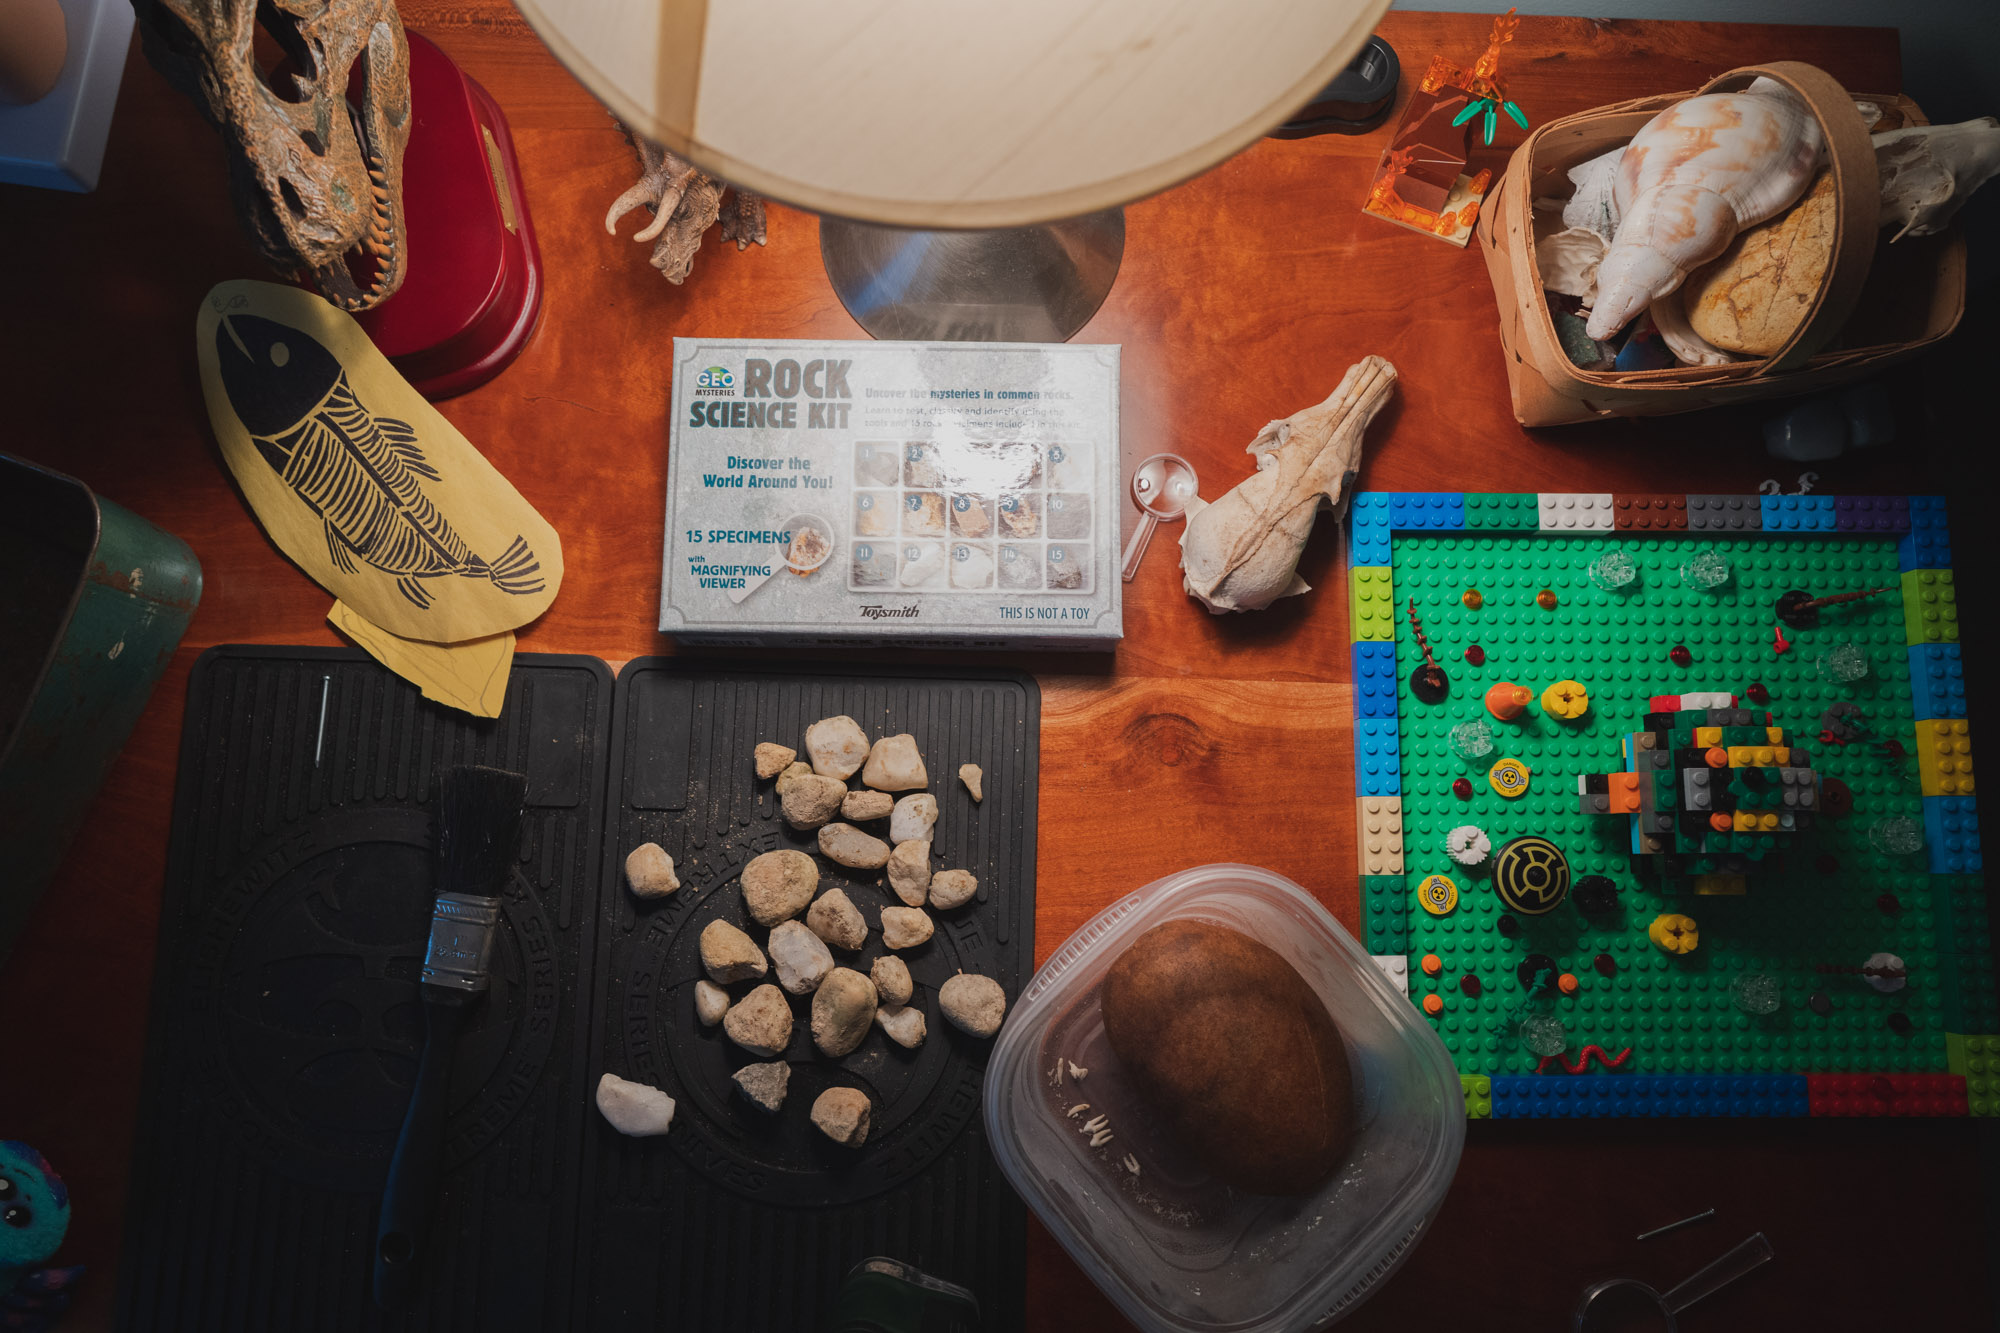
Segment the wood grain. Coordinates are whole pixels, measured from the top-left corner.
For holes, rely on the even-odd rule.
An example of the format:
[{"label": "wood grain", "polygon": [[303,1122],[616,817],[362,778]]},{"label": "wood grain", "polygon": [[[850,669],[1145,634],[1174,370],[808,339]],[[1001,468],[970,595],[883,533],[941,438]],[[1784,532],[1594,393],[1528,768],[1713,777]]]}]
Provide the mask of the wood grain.
[{"label": "wood grain", "polygon": [[[204,561],[206,592],[185,644],[93,807],[87,827],[0,978],[7,1047],[0,1131],[41,1146],[67,1175],[78,1202],[64,1260],[92,1266],[68,1329],[109,1327],[183,696],[194,657],[216,642],[335,643],[323,619],[330,599],[270,546],[232,488],[206,427],[191,344],[197,301],[216,280],[264,274],[230,211],[216,136],[133,52],[96,195],[0,189],[0,253],[10,257],[0,354],[7,409],[0,447],[71,473],[187,541]],[[1212,172],[1130,208],[1124,272],[1080,340],[1122,344],[1125,459],[1171,450],[1192,459],[1212,495],[1249,472],[1243,447],[1266,421],[1318,401],[1361,355],[1388,356],[1402,380],[1365,448],[1362,484],[1373,489],[1747,491],[1783,468],[1756,447],[1761,410],[1526,433],[1511,419],[1491,291],[1478,256],[1361,216],[1358,204],[1388,128],[1366,136],[1261,142]],[[1485,1330],[1553,1329],[1584,1281],[1623,1272],[1668,1286],[1760,1226],[1781,1260],[1699,1313],[1708,1328],[1988,1326],[1973,1123],[1682,1123],[1474,1125],[1457,1182],[1428,1240],[1344,1330],[1470,1324]],[[666,285],[645,263],[646,247],[603,233],[602,214],[637,169],[614,124],[500,0],[412,0],[402,12],[493,94],[509,115],[544,256],[548,305],[522,359],[492,383],[439,408],[563,534],[568,578],[552,609],[522,633],[519,648],[625,658],[673,650],[655,632],[672,336],[859,337],[822,275],[813,217],[774,207],[768,249],[705,248],[684,288]],[[1356,926],[1346,608],[1337,534],[1323,522],[1301,567],[1316,591],[1252,616],[1210,618],[1181,593],[1170,528],[1127,590],[1127,639],[1114,656],[1027,658],[1045,684],[1037,957],[1106,905],[1160,875],[1215,859],[1251,860],[1288,874]],[[1856,90],[1895,91],[1901,80],[1893,30],[1526,18],[1506,58],[1513,95],[1535,122],[1642,93],[1689,89],[1728,67],[1779,57],[1817,62]],[[1981,431],[1951,448],[1888,450],[1819,467],[1822,491],[1952,490]],[[1031,1230],[1030,1326],[1039,1331],[1119,1328],[1110,1306],[1038,1226]],[[1485,17],[1392,12],[1380,27],[1412,73],[1436,50],[1468,59],[1485,44]],[[1636,1231],[1712,1205],[1722,1221],[1635,1248]],[[1522,134],[1509,126],[1476,163],[1498,165]]]}]

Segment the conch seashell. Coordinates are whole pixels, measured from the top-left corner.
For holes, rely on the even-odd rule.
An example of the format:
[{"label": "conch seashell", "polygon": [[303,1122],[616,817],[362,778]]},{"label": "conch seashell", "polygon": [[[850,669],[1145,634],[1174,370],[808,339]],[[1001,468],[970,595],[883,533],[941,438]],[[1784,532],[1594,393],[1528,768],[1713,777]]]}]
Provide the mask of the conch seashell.
[{"label": "conch seashell", "polygon": [[1660,113],[1636,134],[1621,158],[1613,193],[1620,223],[1598,271],[1598,298],[1586,327],[1591,338],[1606,340],[1656,299],[1676,290],[1691,269],[1717,257],[1740,229],[1771,218],[1794,202],[1818,170],[1825,146],[1821,126],[1799,98],[1777,82],[1760,78],[1746,92],[1693,96]]},{"label": "conch seashell", "polygon": [[1245,450],[1256,458],[1258,470],[1210,505],[1192,505],[1180,545],[1185,590],[1213,613],[1262,609],[1280,597],[1310,591],[1295,569],[1321,506],[1339,507],[1358,468],[1363,434],[1390,396],[1397,375],[1393,366],[1380,356],[1370,356],[1350,367],[1334,392],[1318,404],[1266,425]]},{"label": "conch seashell", "polygon": [[1911,127],[1873,135],[1880,178],[1882,226],[1901,224],[1892,241],[1907,235],[1928,236],[1944,229],[1966,197],[2000,171],[2000,121],[1990,116],[1953,125]]}]

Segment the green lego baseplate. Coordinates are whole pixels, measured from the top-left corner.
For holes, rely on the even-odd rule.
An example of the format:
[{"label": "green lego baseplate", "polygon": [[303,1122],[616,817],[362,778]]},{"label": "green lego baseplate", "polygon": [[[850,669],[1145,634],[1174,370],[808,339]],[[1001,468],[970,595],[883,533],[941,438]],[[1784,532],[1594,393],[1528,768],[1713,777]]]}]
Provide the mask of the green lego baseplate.
[{"label": "green lego baseplate", "polygon": [[[1870,837],[1884,819],[1927,828],[1911,676],[1913,647],[1938,641],[1905,608],[1909,540],[1898,531],[1624,531],[1605,519],[1585,535],[1537,529],[1536,496],[1442,496],[1447,519],[1423,518],[1424,496],[1394,496],[1397,519],[1355,536],[1354,604],[1370,613],[1357,632],[1357,757],[1366,771],[1385,741],[1396,747],[1392,786],[1363,777],[1363,822],[1395,805],[1401,818],[1401,874],[1383,873],[1394,859],[1363,839],[1362,919],[1371,950],[1408,953],[1411,1002],[1438,997],[1430,1020],[1462,1073],[1469,1116],[1523,1114],[1495,1107],[1524,1075],[1564,1073],[1525,1048],[1519,1024],[1531,1005],[1564,1023],[1565,1064],[1606,1076],[1603,1064],[1577,1058],[1590,1045],[1611,1057],[1632,1049],[1615,1073],[1720,1079],[1781,1074],[1811,1088],[1819,1115],[1825,1074],[1964,1075],[1971,1114],[2000,1114],[2000,1037],[1965,1036],[1999,1029],[1983,886],[1977,877],[1936,874],[1925,852],[1885,852]],[[1730,732],[1727,743],[1763,744],[1764,715],[1807,755],[1817,783],[1836,780],[1852,790],[1852,813],[1811,815],[1799,830],[1761,842],[1740,884],[1692,878],[1723,867],[1686,862],[1679,880],[1656,875],[1658,857],[1636,857],[1632,816],[1579,813],[1579,778],[1631,768],[1620,742],[1643,729],[1654,696],[1727,693],[1757,715],[1757,738]],[[1466,824],[1482,830],[1495,852],[1515,836],[1542,835],[1562,848],[1574,877],[1607,876],[1619,889],[1616,909],[1590,917],[1572,900],[1541,916],[1507,913],[1491,884],[1492,860],[1469,870],[1446,854],[1447,833]],[[1483,706],[1488,687],[1506,681],[1534,695],[1563,679],[1582,683],[1591,699],[1583,718],[1562,722],[1532,703],[1520,721],[1498,722]],[[1363,649],[1384,636],[1383,602],[1393,607],[1394,710],[1359,700]],[[1795,587],[1817,596],[1883,587],[1888,592],[1826,609],[1812,628],[1780,627],[1776,599]],[[1408,613],[1412,597],[1432,653],[1450,680],[1446,699],[1431,705],[1413,696],[1410,676],[1425,660]],[[1691,954],[1671,955],[1650,942],[1646,928],[1661,913],[1693,917],[1701,942]],[[1538,953],[1574,980],[1574,992],[1527,995],[1516,968]],[[1752,973],[1776,980],[1781,1003],[1774,1014],[1745,1013],[1731,986]],[[1713,591],[1683,581],[1679,567],[1698,551],[1723,554],[1732,574]],[[1631,556],[1638,582],[1616,593],[1592,583],[1590,565],[1612,551]],[[1822,735],[1825,710],[1842,701],[1859,707],[1864,738],[1843,746]],[[1469,762],[1452,751],[1451,728],[1474,720],[1492,728],[1495,751]],[[1862,968],[1878,952],[1902,958],[1908,982],[1889,994],[1872,987]],[[1416,887],[1433,874],[1454,880],[1457,906],[1440,916],[1419,905]],[[1509,800],[1487,778],[1500,759],[1527,765],[1527,793]],[[1844,684],[1821,657],[1849,645],[1866,654],[1868,674]],[[1433,977],[1416,964],[1429,954],[1442,964]],[[1754,682],[1768,690],[1768,704],[1747,697]],[[1611,1109],[1554,1114],[1661,1114]]]}]

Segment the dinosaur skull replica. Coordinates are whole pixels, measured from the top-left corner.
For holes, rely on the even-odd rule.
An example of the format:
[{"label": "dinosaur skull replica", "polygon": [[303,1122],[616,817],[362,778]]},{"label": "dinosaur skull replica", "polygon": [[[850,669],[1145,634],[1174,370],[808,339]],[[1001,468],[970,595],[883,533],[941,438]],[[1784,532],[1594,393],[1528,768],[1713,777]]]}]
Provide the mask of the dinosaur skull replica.
[{"label": "dinosaur skull replica", "polygon": [[[282,273],[306,269],[327,300],[349,311],[368,309],[392,295],[402,281],[405,263],[401,189],[404,151],[410,129],[409,50],[394,0],[204,0],[133,0],[147,57],[171,85],[196,102],[224,137],[236,207],[264,259]],[[280,74],[261,70],[252,44],[259,21],[287,59]]]}]

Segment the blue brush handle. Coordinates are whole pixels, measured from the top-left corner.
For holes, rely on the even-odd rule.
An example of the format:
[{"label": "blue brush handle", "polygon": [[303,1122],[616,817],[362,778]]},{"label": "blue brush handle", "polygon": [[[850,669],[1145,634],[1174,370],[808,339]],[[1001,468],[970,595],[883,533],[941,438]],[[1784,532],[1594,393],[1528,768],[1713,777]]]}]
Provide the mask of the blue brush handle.
[{"label": "blue brush handle", "polygon": [[414,1302],[418,1288],[419,1270],[443,1166],[443,1139],[447,1117],[450,1074],[464,1012],[462,997],[438,997],[426,990],[424,1008],[426,1036],[413,1090],[385,1183],[377,1231],[374,1266],[374,1294],[377,1305],[386,1310],[406,1309]]}]

